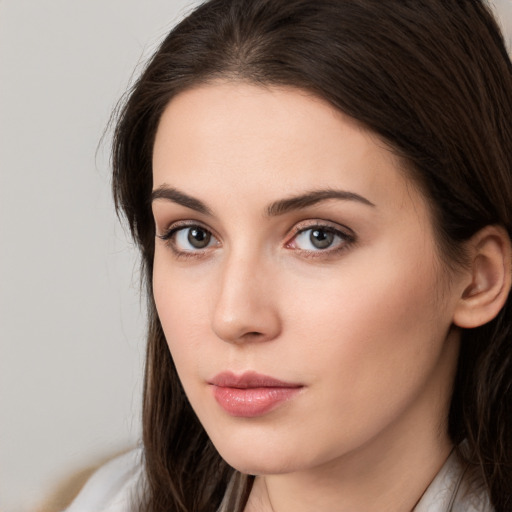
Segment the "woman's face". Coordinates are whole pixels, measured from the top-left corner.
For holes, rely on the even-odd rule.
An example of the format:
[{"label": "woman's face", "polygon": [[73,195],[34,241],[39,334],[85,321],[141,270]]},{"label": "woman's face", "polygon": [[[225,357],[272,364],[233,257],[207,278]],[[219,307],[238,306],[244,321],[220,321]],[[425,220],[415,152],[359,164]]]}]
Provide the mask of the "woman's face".
[{"label": "woman's face", "polygon": [[406,450],[432,438],[447,439],[445,424],[458,350],[458,336],[451,328],[452,316],[458,297],[456,277],[448,277],[436,249],[429,212],[424,198],[400,166],[400,161],[372,134],[312,94],[289,88],[266,88],[240,83],[219,82],[183,92],[172,100],[163,114],[155,141],[153,161],[153,208],[156,230],[153,284],[156,306],[173,359],[190,402],[217,449],[230,464],[247,473],[283,473],[303,470],[343,461],[354,455],[377,454],[396,446]]}]

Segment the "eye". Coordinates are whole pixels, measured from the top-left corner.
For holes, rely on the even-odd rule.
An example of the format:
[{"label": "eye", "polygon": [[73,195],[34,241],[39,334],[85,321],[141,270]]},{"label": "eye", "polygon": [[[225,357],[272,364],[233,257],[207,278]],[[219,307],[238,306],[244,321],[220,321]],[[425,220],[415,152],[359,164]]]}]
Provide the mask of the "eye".
[{"label": "eye", "polygon": [[305,249],[326,249],[330,247],[333,243],[335,239],[335,234],[331,231],[327,231],[326,229],[318,228],[314,228],[303,231],[297,235],[296,240],[297,245],[301,246]]},{"label": "eye", "polygon": [[286,244],[288,248],[296,249],[309,252],[330,251],[343,248],[354,240],[353,236],[343,232],[330,226],[315,225],[310,227],[299,230],[290,243]]},{"label": "eye", "polygon": [[183,228],[176,232],[175,237],[175,244],[181,249],[186,250],[203,249],[209,246],[212,240],[212,236],[210,232],[198,226],[194,226],[192,227]]},{"label": "eye", "polygon": [[212,246],[218,245],[218,241],[208,229],[198,225],[184,225],[172,227],[163,235],[158,235],[162,240],[167,241],[173,250],[178,253],[187,253],[200,251],[208,248]]}]

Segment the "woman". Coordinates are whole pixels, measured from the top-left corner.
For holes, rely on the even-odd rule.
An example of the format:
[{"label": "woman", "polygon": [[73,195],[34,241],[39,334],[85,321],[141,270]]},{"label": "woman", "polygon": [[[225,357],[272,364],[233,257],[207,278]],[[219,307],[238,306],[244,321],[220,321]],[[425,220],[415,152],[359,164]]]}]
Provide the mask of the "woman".
[{"label": "woman", "polygon": [[114,196],[140,248],[148,292],[149,326],[145,389],[143,450],[113,463],[96,476],[70,510],[227,511],[512,511],[511,235],[512,231],[512,67],[496,24],[483,1],[437,0],[210,0],[193,12],[169,34],[132,90],[119,118],[113,147]]}]

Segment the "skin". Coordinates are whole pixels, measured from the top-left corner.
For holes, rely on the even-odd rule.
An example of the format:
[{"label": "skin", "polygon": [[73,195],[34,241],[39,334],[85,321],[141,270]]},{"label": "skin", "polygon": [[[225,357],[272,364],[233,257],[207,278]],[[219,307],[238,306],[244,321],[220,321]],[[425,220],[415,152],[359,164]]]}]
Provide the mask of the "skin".
[{"label": "skin", "polygon": [[[153,202],[156,232],[153,287],[156,306],[178,373],[194,410],[223,458],[237,469],[257,476],[246,511],[298,512],[316,510],[362,512],[411,511],[451,451],[446,422],[460,340],[452,321],[464,284],[443,265],[434,239],[430,211],[422,194],[408,177],[402,163],[378,138],[319,98],[293,88],[265,88],[248,84],[216,82],[180,93],[166,108],[157,131],[153,161],[153,191],[172,189],[203,203],[201,212],[194,201],[159,196]],[[303,386],[298,394],[266,414],[253,418],[232,417],[215,402],[209,380],[226,369],[237,374],[250,370]],[[344,190],[365,199],[332,198],[269,216],[269,204],[317,190]],[[312,225],[335,230],[330,247],[315,248],[310,239]],[[190,224],[201,227],[200,234],[211,233],[210,244],[200,250],[189,243]],[[173,227],[178,229],[169,240],[162,239]]]}]

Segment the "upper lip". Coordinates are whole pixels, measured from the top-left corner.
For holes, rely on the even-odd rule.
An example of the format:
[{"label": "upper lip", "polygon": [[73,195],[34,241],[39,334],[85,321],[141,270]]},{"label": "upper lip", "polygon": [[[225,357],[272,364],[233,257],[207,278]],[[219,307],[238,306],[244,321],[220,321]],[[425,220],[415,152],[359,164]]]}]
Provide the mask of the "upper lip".
[{"label": "upper lip", "polygon": [[236,388],[242,389],[270,387],[274,388],[278,387],[283,388],[299,388],[303,386],[300,384],[287,382],[268,376],[257,373],[253,371],[248,371],[238,375],[230,371],[226,371],[218,374],[210,380],[208,382],[209,384],[221,387]]}]

